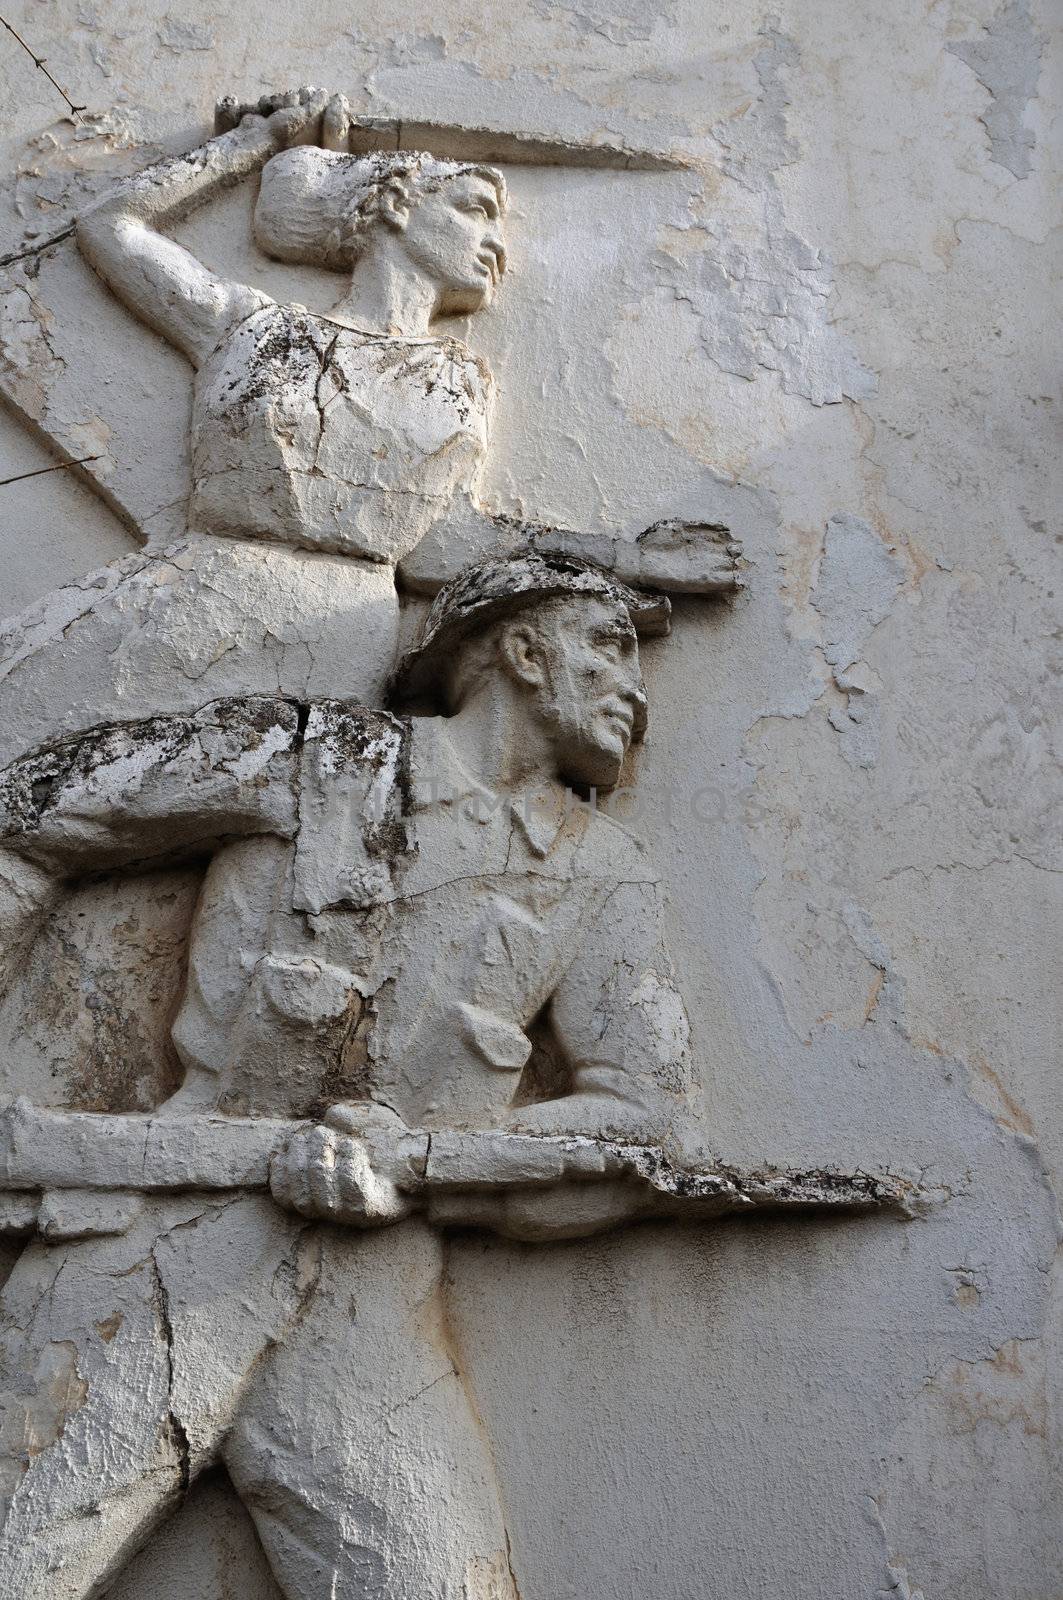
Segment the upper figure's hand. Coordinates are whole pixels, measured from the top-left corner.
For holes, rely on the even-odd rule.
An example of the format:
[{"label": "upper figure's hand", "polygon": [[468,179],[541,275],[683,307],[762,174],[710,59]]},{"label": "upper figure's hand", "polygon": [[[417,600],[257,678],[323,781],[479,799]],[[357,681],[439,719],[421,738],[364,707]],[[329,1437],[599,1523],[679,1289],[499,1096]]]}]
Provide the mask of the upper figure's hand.
[{"label": "upper figure's hand", "polygon": [[630,574],[618,573],[632,583],[677,594],[710,594],[734,591],[742,586],[736,562],[742,548],[723,525],[666,520],[658,523],[645,530],[630,549],[633,562]]},{"label": "upper figure's hand", "polygon": [[361,1227],[379,1226],[399,1219],[411,1210],[410,1202],[390,1178],[374,1172],[365,1140],[319,1125],[298,1129],[284,1149],[273,1156],[270,1167],[270,1188],[276,1202],[287,1209],[308,1217]]},{"label": "upper figure's hand", "polygon": [[218,102],[215,113],[215,130],[220,133],[245,125],[250,129],[265,124],[277,148],[282,149],[302,144],[320,145],[328,149],[347,151],[352,113],[344,95],[330,95],[326,90],[304,86],[296,90],[265,95],[255,104],[238,102],[233,96]]}]

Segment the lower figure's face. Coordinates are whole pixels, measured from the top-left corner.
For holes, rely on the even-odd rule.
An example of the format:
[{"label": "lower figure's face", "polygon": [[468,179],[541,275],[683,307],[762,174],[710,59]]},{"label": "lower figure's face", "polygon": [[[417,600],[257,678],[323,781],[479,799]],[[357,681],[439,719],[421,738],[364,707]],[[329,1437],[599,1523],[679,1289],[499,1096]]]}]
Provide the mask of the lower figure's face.
[{"label": "lower figure's face", "polygon": [[471,172],[444,181],[439,188],[414,195],[404,234],[406,254],[439,285],[439,314],[470,314],[489,302],[506,266],[500,196],[492,182]]},{"label": "lower figure's face", "polygon": [[610,788],[618,782],[624,758],[633,739],[642,737],[646,724],[646,696],[640,668],[637,637],[624,605],[604,599],[563,601],[549,608],[541,618],[545,679],[539,710],[556,733],[558,772],[572,783],[600,788]]}]

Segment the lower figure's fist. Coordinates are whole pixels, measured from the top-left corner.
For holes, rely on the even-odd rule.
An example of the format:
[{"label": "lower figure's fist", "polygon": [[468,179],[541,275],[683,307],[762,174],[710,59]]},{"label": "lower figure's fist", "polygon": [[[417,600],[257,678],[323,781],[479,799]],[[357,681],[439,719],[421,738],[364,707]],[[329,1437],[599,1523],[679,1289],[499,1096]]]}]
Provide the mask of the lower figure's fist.
[{"label": "lower figure's fist", "polygon": [[373,1171],[365,1142],[318,1124],[294,1133],[285,1148],[273,1156],[270,1168],[270,1187],[274,1198],[280,1205],[303,1216],[361,1227],[379,1226],[399,1220],[409,1212],[412,1204],[392,1180]]}]

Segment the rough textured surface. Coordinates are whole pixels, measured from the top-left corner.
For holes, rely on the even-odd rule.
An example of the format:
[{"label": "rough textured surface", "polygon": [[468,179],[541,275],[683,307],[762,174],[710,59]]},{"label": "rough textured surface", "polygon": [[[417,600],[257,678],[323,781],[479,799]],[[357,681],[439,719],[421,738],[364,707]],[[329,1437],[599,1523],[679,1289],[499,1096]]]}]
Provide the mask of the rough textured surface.
[{"label": "rough textured surface", "polygon": [[[86,112],[81,125],[7,35],[0,53],[5,183],[0,253],[11,255],[2,336],[11,472],[94,454],[97,462],[0,489],[12,612],[150,538],[181,538],[190,483],[190,379],[184,360],[117,306],[76,252],[72,219],[118,178],[204,138],[218,96],[248,98],[304,80],[342,89],[360,113],[679,153],[685,172],[507,166],[509,272],[495,306],[446,326],[491,367],[497,398],[480,502],[507,516],[629,537],[663,517],[728,525],[743,541],[746,587],[732,609],[676,602],[671,640],[643,651],[653,718],[626,810],[650,847],[705,1091],[701,1128],[725,1163],[897,1170],[940,1197],[923,1219],[757,1217],[689,1231],[661,1222],[547,1248],[472,1235],[453,1242],[429,1320],[448,1357],[407,1389],[454,1371],[483,1423],[504,1508],[506,1564],[486,1539],[468,1588],[505,1594],[510,1564],[522,1600],[689,1600],[689,1595],[1044,1600],[1059,1586],[1061,1295],[1053,1267],[1063,1156],[1056,1009],[1061,854],[1058,712],[1058,325],[1057,18],[1044,0],[935,7],[800,2],[778,15],[731,3],[538,0],[506,16],[450,5],[307,6],[169,11],[39,0],[7,13]],[[245,1514],[216,1482],[192,1493],[113,1587],[112,1600],[187,1599],[273,1600]],[[116,928],[115,895],[140,893],[140,925],[166,936],[176,913],[130,883],[79,889],[83,932],[70,953],[60,906],[47,914],[64,962],[51,1044],[12,1086],[53,1101],[71,1100],[69,1067],[93,1038],[93,931]],[[250,237],[251,191],[238,187],[174,228],[214,270],[320,312],[334,303],[334,279],[259,256]],[[40,1438],[52,1437],[97,1369],[56,1348],[42,1353]],[[278,586],[251,635],[276,664],[293,619]],[[165,1425],[164,1362],[155,1311],[136,1324]],[[110,1283],[86,1345],[103,1360],[133,1331],[107,1338],[118,1306]],[[207,582],[200,592],[217,646],[243,637]],[[166,1431],[158,1474],[181,1498],[181,1449]],[[77,711],[74,676],[25,714]],[[137,983],[128,940],[106,952],[127,992]],[[190,707],[176,632],[164,680]],[[315,643],[323,694],[345,658]]]},{"label": "rough textured surface", "polygon": [[[597,788],[612,791],[648,717],[634,620],[666,613],[629,588],[569,560],[521,557],[469,568],[441,590],[424,628],[420,658],[450,714],[406,721],[359,704],[248,697],[66,736],[28,753],[0,773],[0,894],[8,991],[24,1016],[38,925],[86,875],[200,857],[210,860],[182,950],[188,964],[171,1037],[179,1063],[177,1087],[149,1117],[87,1115],[16,1100],[3,1117],[0,1223],[29,1241],[3,1290],[0,1582],[27,1597],[100,1592],[199,1472],[227,1465],[284,1594],[395,1591],[437,1600],[516,1593],[504,1514],[487,1436],[451,1352],[426,1328],[422,1308],[445,1293],[448,1229],[471,1227],[550,1244],[656,1216],[705,1220],[748,1207],[915,1212],[921,1191],[893,1175],[722,1170],[694,1151],[689,1026],[662,935],[659,887],[636,840],[597,808]],[[352,1369],[335,1397],[337,1349]],[[552,1072],[532,1066],[536,1032]],[[359,1311],[352,1314],[351,1265],[358,1265]]]}]

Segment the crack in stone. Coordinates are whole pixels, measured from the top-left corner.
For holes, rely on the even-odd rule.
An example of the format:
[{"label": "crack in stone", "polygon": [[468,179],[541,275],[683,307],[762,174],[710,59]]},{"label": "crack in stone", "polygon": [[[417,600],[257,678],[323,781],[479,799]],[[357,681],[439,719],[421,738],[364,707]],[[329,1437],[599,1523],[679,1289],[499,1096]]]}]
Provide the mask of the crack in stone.
[{"label": "crack in stone", "polygon": [[10,266],[41,254],[50,248],[74,236],[76,224],[72,223],[47,239],[29,245],[0,257],[0,267]]},{"label": "crack in stone", "polygon": [[174,1409],[175,1362],[174,1355],[174,1335],[170,1312],[169,1296],[153,1245],[150,1255],[152,1270],[152,1300],[160,1332],[165,1340],[167,1367],[167,1413],[170,1431],[178,1453],[179,1479],[179,1492],[182,1498],[187,1494],[191,1480],[191,1447],[184,1425]]}]

